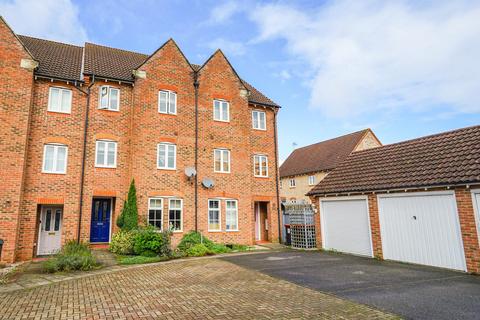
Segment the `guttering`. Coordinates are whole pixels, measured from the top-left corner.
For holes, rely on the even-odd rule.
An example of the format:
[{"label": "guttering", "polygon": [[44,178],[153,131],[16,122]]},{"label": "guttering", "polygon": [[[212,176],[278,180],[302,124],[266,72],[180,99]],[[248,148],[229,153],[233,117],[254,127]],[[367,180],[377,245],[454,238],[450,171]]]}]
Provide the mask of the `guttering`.
[{"label": "guttering", "polygon": [[82,214],[83,206],[84,183],[85,177],[86,154],[87,146],[87,137],[89,121],[90,98],[91,94],[91,88],[95,83],[95,75],[92,75],[92,80],[88,87],[86,92],[87,96],[86,109],[84,124],[84,128],[83,147],[82,153],[81,176],[80,187],[79,216],[77,230],[77,243],[80,243],[81,233]]},{"label": "guttering", "polygon": [[195,120],[195,152],[194,150],[195,161],[194,165],[196,173],[194,179],[194,202],[195,224],[195,231],[198,232],[198,92],[199,86],[198,75],[198,71],[194,71],[193,75],[194,77],[194,98]]},{"label": "guttering", "polygon": [[324,197],[347,196],[354,195],[377,194],[385,194],[399,192],[405,192],[419,190],[428,191],[428,190],[444,188],[448,190],[449,189],[457,187],[465,187],[468,189],[474,186],[480,186],[480,182],[473,182],[471,183],[447,184],[432,185],[426,186],[415,186],[399,188],[389,189],[380,189],[360,191],[351,191],[335,192],[321,193],[313,194],[307,193],[306,196],[319,197]]},{"label": "guttering", "polygon": [[275,175],[277,206],[278,225],[279,243],[282,243],[281,218],[280,209],[280,204],[279,183],[279,178],[278,157],[278,152],[277,131],[277,113],[278,109],[274,111],[274,136],[275,158]]}]

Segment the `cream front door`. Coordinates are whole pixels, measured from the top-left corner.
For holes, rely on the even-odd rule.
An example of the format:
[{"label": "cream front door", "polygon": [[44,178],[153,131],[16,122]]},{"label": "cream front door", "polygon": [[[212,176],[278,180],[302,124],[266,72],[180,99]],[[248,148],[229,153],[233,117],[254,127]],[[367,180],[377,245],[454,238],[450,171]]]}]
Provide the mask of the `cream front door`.
[{"label": "cream front door", "polygon": [[61,233],[63,210],[61,207],[56,207],[46,206],[41,209],[39,229],[39,235],[38,248],[37,255],[44,255],[55,254],[60,250],[61,246]]}]

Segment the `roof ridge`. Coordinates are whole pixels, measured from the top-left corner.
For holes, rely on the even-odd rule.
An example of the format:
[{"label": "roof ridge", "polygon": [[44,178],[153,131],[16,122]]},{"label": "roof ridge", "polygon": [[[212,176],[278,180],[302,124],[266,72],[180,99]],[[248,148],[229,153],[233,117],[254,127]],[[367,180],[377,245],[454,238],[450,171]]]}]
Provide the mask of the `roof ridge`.
[{"label": "roof ridge", "polygon": [[50,42],[63,45],[70,46],[78,48],[85,48],[82,46],[80,46],[63,42],[47,39],[39,38],[26,35],[16,34],[19,37],[23,37],[38,40],[43,41]]},{"label": "roof ridge", "polygon": [[114,50],[121,51],[128,53],[132,53],[134,54],[146,56],[148,58],[150,55],[143,53],[137,52],[135,51],[118,48],[117,48],[110,46],[99,44],[91,42],[85,42],[85,46],[87,44],[100,47],[106,48]]},{"label": "roof ridge", "polygon": [[328,139],[308,145],[295,149],[294,151],[299,150],[313,146],[321,144],[326,142],[343,138],[353,135],[362,133],[371,130],[368,128],[354,132],[349,133],[344,135]]}]

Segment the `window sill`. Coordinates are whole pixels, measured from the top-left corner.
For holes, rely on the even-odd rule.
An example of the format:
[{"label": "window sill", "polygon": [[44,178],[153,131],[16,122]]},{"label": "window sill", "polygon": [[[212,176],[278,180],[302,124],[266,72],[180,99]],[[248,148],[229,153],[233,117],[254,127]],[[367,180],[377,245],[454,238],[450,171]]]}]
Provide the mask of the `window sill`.
[{"label": "window sill", "polygon": [[230,123],[230,120],[226,121],[227,120],[223,120],[213,119],[214,122],[219,123],[226,124]]},{"label": "window sill", "polygon": [[253,130],[262,132],[266,132],[268,130],[266,129],[252,128]]},{"label": "window sill", "polygon": [[219,174],[231,174],[231,172],[230,171],[226,172],[228,171],[214,171],[214,173]]},{"label": "window sill", "polygon": [[177,114],[175,113],[167,113],[161,112],[159,111],[158,113],[163,116],[172,117],[177,117]]},{"label": "window sill", "polygon": [[176,168],[161,168],[157,167],[157,170],[167,171],[171,172],[175,172],[176,170]]},{"label": "window sill", "polygon": [[254,175],[255,178],[265,179],[269,179],[269,176],[260,176]]},{"label": "window sill", "polygon": [[119,111],[121,110],[105,109],[101,108],[97,108],[98,111],[103,112],[114,114],[121,112]]},{"label": "window sill", "polygon": [[238,230],[226,230],[226,232],[240,232],[240,230],[236,229]]},{"label": "window sill", "polygon": [[220,233],[224,231],[221,230],[208,230],[209,233]]},{"label": "window sill", "polygon": [[95,168],[106,169],[115,169],[118,167],[114,166],[115,167],[107,166],[101,166],[95,165]]},{"label": "window sill", "polygon": [[47,114],[63,115],[64,116],[71,115],[71,112],[65,112],[59,111],[47,110]]},{"label": "window sill", "polygon": [[47,174],[62,175],[66,175],[66,172],[53,172],[43,171],[40,173]]}]

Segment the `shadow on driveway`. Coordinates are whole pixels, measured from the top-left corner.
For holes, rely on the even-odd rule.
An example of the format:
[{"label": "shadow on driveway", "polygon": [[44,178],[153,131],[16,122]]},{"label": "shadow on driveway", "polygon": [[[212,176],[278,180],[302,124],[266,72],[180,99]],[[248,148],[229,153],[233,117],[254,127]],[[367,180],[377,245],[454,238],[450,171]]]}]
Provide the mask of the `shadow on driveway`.
[{"label": "shadow on driveway", "polygon": [[452,271],[415,265],[411,265],[341,254],[312,251],[301,251],[287,250],[287,251],[222,258],[223,260],[301,285],[320,291],[331,293],[344,298],[372,306],[412,319],[480,319],[480,277]]}]

